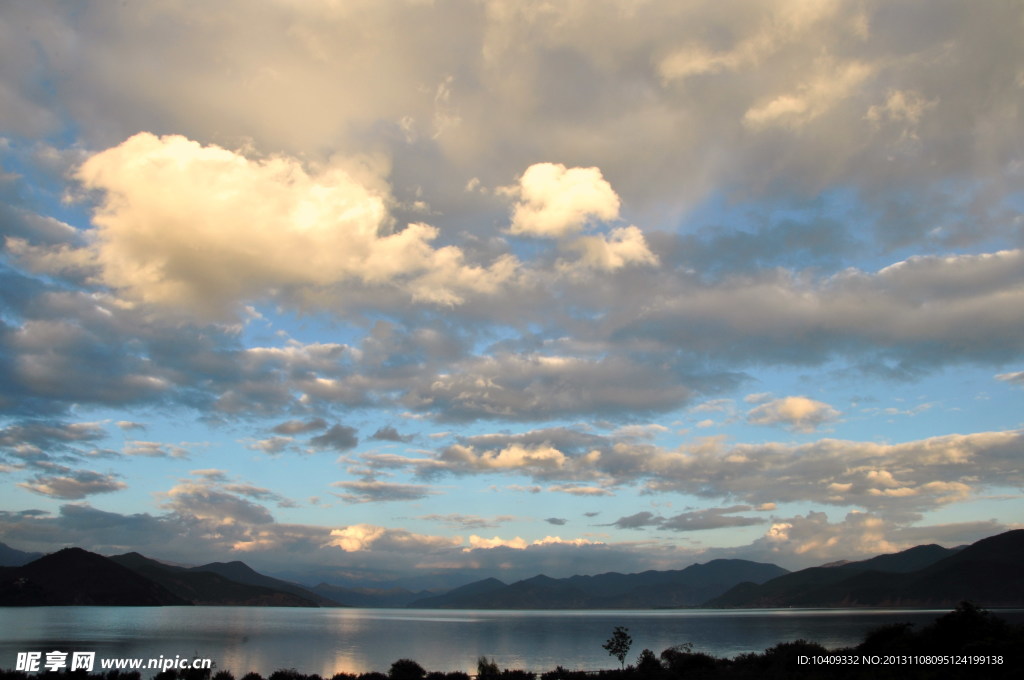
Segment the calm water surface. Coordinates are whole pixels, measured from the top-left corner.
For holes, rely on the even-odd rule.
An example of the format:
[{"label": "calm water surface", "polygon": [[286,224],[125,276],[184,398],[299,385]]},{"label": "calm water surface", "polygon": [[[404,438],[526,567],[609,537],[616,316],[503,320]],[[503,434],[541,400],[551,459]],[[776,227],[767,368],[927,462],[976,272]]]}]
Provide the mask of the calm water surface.
[{"label": "calm water surface", "polygon": [[[398,658],[413,658],[428,670],[475,670],[479,655],[493,657],[501,667],[543,671],[557,667],[593,670],[618,665],[601,647],[615,626],[627,626],[634,642],[628,660],[632,662],[644,647],[657,652],[683,642],[693,642],[695,650],[723,656],[762,651],[778,642],[802,638],[812,640],[831,648],[857,644],[873,626],[904,621],[923,626],[948,610],[655,610],[526,611],[209,607],[39,607],[31,608],[0,608],[0,668],[13,668],[19,651],[95,651],[98,659],[120,657],[206,657],[238,677],[251,670],[267,675],[278,668],[295,668],[304,673],[318,673],[328,678],[336,672],[384,671]],[[1024,610],[1004,610],[999,615],[1014,621],[1024,621]]]}]

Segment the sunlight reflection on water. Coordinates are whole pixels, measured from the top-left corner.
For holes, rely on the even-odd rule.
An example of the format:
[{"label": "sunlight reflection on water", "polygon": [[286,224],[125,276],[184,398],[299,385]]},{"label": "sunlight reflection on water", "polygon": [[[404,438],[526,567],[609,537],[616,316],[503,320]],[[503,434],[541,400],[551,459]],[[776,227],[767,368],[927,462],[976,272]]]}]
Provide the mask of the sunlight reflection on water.
[{"label": "sunlight reflection on water", "polygon": [[[218,668],[231,670],[236,678],[251,670],[266,675],[281,667],[329,677],[338,672],[386,671],[399,658],[412,658],[429,670],[475,670],[479,655],[494,658],[501,667],[545,671],[560,665],[567,668],[593,670],[617,665],[601,647],[615,625],[628,626],[634,642],[627,661],[633,661],[643,648],[659,651],[684,642],[693,642],[695,650],[726,657],[746,652],[759,652],[779,642],[805,638],[832,648],[856,644],[867,631],[881,624],[907,621],[922,627],[947,610],[662,610],[498,611],[324,608],[168,607],[43,607],[35,608],[0,608],[0,667],[13,668],[19,651],[97,651],[97,658],[198,656],[212,658]],[[1024,621],[1024,610],[1003,610],[998,614],[1013,621]]]}]

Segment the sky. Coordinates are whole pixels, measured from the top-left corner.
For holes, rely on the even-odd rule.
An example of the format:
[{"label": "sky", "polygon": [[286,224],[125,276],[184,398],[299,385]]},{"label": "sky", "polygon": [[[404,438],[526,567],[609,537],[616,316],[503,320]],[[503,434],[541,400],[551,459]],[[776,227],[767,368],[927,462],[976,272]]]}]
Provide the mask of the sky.
[{"label": "sky", "polygon": [[49,551],[72,544],[108,555],[132,551],[184,565],[239,559],[265,572],[339,583],[458,584],[481,578],[676,569],[717,558],[743,558],[797,568],[935,543],[952,547],[1024,525],[1024,6],[1017,2],[594,0],[39,2],[11,0],[0,7],[0,539],[20,550]]}]

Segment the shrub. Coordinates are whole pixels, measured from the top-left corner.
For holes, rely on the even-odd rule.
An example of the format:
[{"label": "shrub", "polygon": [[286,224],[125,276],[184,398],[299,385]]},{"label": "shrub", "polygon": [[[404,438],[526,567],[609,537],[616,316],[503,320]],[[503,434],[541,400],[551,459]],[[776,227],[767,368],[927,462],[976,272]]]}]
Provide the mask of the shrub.
[{"label": "shrub", "polygon": [[644,649],[637,658],[636,669],[642,676],[647,677],[658,674],[663,670],[660,662],[651,649]]},{"label": "shrub", "polygon": [[500,673],[499,667],[493,659],[489,659],[485,656],[478,657],[477,670],[477,678],[490,678],[497,677]]},{"label": "shrub", "polygon": [[302,680],[303,676],[294,668],[283,668],[275,670],[269,677],[268,680]]},{"label": "shrub", "polygon": [[391,680],[422,680],[426,674],[426,670],[415,661],[410,659],[399,659],[392,664],[390,669],[388,675]]}]

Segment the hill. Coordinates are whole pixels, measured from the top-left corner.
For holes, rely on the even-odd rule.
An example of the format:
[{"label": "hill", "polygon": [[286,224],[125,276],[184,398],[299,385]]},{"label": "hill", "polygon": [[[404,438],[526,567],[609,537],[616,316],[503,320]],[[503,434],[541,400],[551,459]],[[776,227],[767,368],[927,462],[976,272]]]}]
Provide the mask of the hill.
[{"label": "hill", "polygon": [[[190,569],[165,564],[133,552],[108,558],[113,561],[158,584],[182,599],[197,605],[246,606],[279,606],[312,607],[318,606],[318,596],[312,593],[305,597],[295,593],[269,587],[243,583],[214,572],[195,568]],[[264,577],[270,581],[276,580]]]},{"label": "hill", "polygon": [[694,606],[720,594],[742,581],[763,582],[787,572],[782,567],[743,560],[714,560],[705,564],[695,564],[681,570],[648,571],[637,574],[608,573],[590,576],[578,576],[556,579],[541,575],[507,585],[493,578],[472,583],[444,594],[415,601],[409,606],[419,608],[540,609],[656,608]]},{"label": "hill", "polygon": [[234,561],[226,563],[216,562],[188,569],[194,573],[212,573],[236,583],[263,588],[282,593],[286,593],[316,605],[334,606],[336,602],[313,591],[297,584],[260,574],[241,561]]},{"label": "hill", "polygon": [[189,605],[188,601],[172,593],[162,586],[107,558],[78,548],[67,548],[40,558],[20,567],[6,568],[0,574],[0,606],[69,605],[157,606],[162,605]]},{"label": "hill", "polygon": [[14,567],[26,564],[42,557],[44,553],[31,553],[15,549],[1,542],[0,543],[0,566],[5,567]]},{"label": "hill", "polygon": [[1015,530],[984,539],[964,548],[946,549],[936,546],[918,546],[903,552],[830,567],[815,567],[784,575],[761,584],[743,583],[704,604],[709,607],[790,607],[911,606],[946,607],[968,600],[983,606],[1024,606],[1024,530]]}]

